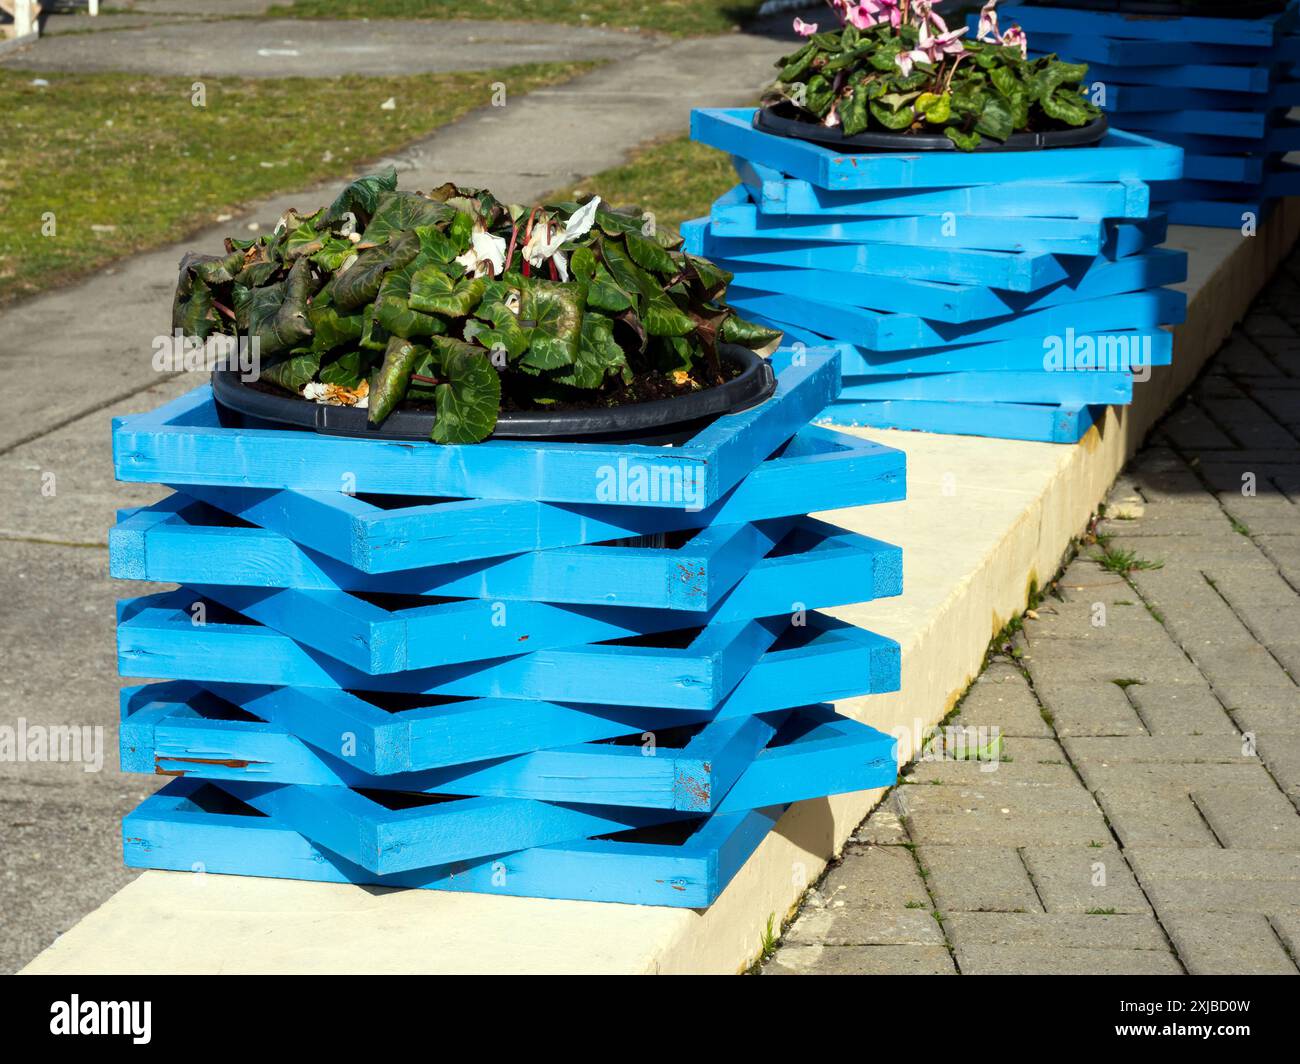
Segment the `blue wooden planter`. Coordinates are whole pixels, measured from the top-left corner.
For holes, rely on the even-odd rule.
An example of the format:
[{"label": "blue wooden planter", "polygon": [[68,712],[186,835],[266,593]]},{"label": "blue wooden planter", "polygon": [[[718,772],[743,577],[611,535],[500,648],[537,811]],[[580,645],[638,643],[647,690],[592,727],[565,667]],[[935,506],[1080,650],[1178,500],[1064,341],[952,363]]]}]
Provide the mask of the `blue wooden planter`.
[{"label": "blue wooden planter", "polygon": [[1280,197],[1294,195],[1295,183],[1273,176],[1283,155],[1300,147],[1300,132],[1283,116],[1300,102],[1300,86],[1293,71],[1300,58],[1300,15],[1294,5],[1279,14],[1257,19],[1175,18],[1130,18],[1121,14],[1025,5],[1000,11],[1005,25],[1018,20],[1026,30],[1033,55],[1055,53],[1068,60],[1088,63],[1087,88],[1110,115],[1111,125],[1181,146],[1187,151],[1182,180],[1155,179],[1151,199],[1166,209],[1173,223],[1238,228],[1248,221],[1258,224]]},{"label": "blue wooden planter", "polygon": [[[119,603],[118,654],[120,673],[163,681],[122,691],[121,759],[124,770],[181,777],[123,822],[129,865],[446,889],[696,906],[710,903],[790,802],[893,783],[894,741],[833,711],[825,703],[899,688],[899,645],[815,611],[901,593],[902,553],[894,546],[811,519],[810,512],[902,499],[906,480],[901,452],[807,424],[841,388],[838,348],[779,351],[777,395],[753,410],[719,419],[681,447],[502,442],[459,448],[324,437],[298,430],[223,427],[207,388],[114,426],[119,475],[179,485],[162,503],[121,512],[109,538],[112,575],[183,586]],[[637,491],[637,476],[659,477],[656,491]]]},{"label": "blue wooden planter", "polygon": [[[752,110],[702,110],[692,115],[694,137],[730,154],[740,182],[715,202],[708,217],[682,226],[688,249],[716,261],[734,275],[727,297],[743,314],[785,331],[787,342],[838,349],[844,386],[822,417],[822,422],[1074,442],[1093,424],[1101,407],[1131,402],[1135,372],[1170,361],[1169,326],[1183,321],[1186,297],[1170,287],[1186,279],[1186,254],[1157,247],[1166,237],[1167,215],[1152,208],[1154,187],[1181,178],[1184,149],[1132,132],[1113,132],[1097,147],[994,154],[946,152],[842,155],[820,146],[755,130]],[[1247,164],[1221,170],[1227,177],[1250,172]],[[1136,103],[1147,107],[1149,87],[1136,89]]]}]

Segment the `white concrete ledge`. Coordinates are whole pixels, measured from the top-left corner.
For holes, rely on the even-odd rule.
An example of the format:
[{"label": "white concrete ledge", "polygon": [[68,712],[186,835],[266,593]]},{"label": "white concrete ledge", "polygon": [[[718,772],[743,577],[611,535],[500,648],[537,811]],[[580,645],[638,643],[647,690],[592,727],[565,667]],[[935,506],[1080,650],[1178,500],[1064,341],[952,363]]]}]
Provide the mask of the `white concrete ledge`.
[{"label": "white concrete ledge", "polygon": [[[879,790],[804,803],[792,808],[709,911],[521,899],[425,891],[373,891],[366,888],[183,873],[147,872],[74,927],[23,970],[28,973],[213,972],[508,972],[731,973],[753,963],[769,916],[784,917],[880,796]],[[883,730],[924,728],[943,719],[979,669],[989,638],[1024,608],[1031,583],[1045,583],[1123,465],[1153,424],[1217,349],[1300,231],[1300,201],[1291,201],[1252,239],[1227,230],[1174,228],[1168,243],[1191,252],[1188,320],[1177,332],[1174,362],[1137,387],[1133,406],[1110,412],[1077,446],[865,430],[857,433],[907,450],[910,498],[904,503],[834,512],[828,519],[904,547],[906,591],[902,598],[830,612],[897,639],[904,649],[901,693],[848,701],[840,709]]]}]

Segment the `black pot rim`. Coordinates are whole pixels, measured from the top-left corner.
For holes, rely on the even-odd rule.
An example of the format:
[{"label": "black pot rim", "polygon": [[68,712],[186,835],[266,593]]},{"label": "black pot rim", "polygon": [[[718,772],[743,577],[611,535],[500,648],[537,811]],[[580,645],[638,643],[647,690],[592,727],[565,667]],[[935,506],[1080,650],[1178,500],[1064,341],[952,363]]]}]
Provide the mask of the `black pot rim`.
[{"label": "black pot rim", "polygon": [[[895,132],[866,132],[847,137],[836,129],[775,113],[776,109],[783,106],[784,101],[770,107],[758,107],[752,123],[756,129],[772,134],[816,143],[846,153],[871,153],[894,151],[911,153],[959,150],[948,137],[941,135],[920,135]],[[1075,128],[1037,133],[1016,133],[1001,143],[986,138],[974,149],[974,153],[1009,152],[1091,146],[1100,142],[1109,130],[1107,119],[1104,114],[1087,125]]]},{"label": "black pot rim", "polygon": [[[660,442],[681,437],[718,416],[742,411],[763,402],[775,392],[775,375],[767,359],[746,348],[731,344],[718,344],[721,357],[742,367],[740,374],[721,385],[681,396],[602,409],[553,411],[508,411],[501,414],[490,439],[539,439],[614,442],[640,440]],[[312,430],[320,434],[388,440],[429,440],[436,417],[432,411],[396,408],[380,426],[370,425],[366,409],[321,404],[285,394],[279,395],[246,386],[238,369],[215,369],[212,374],[213,397],[219,405],[245,417]]]},{"label": "black pot rim", "polygon": [[1210,14],[1191,10],[1178,0],[1035,0],[1042,7],[1074,9],[1146,16],[1162,16],[1171,18],[1190,17],[1238,20],[1264,17],[1284,11],[1289,5],[1289,0],[1236,0],[1232,7]]}]

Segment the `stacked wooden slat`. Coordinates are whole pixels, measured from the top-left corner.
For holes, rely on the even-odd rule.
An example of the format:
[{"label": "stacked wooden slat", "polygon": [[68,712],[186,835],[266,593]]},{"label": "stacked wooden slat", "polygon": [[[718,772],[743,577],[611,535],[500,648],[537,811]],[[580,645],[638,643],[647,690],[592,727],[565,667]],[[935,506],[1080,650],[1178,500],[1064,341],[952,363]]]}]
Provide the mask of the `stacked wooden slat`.
[{"label": "stacked wooden slat", "polygon": [[708,906],[792,802],[894,782],[894,740],[831,709],[829,701],[897,689],[900,650],[893,641],[815,612],[901,592],[900,550],[808,517],[811,512],[902,499],[906,488],[902,453],[807,424],[839,390],[839,360],[832,350],[776,353],[777,393],[759,406],[717,419],[674,446],[493,440],[473,446],[333,436],[260,424],[230,424],[205,386],[151,413],[118,420],[113,433],[118,479],[168,484],[176,490],[165,502],[121,514],[109,540],[113,575],[182,586],[121,603],[117,638],[121,673],[163,680],[122,693],[123,769],[179,777],[124,820],[126,863],[142,867],[678,906]]},{"label": "stacked wooden slat", "polygon": [[849,154],[756,129],[752,110],[700,110],[693,113],[692,136],[731,155],[741,182],[714,203],[710,216],[684,225],[687,246],[735,274],[727,300],[748,316],[785,330],[786,342],[839,345],[845,376],[842,392],[821,420],[840,425],[862,425],[1059,442],[1077,442],[1106,405],[1131,402],[1133,383],[1172,358],[1171,334],[1162,327],[1183,320],[1186,297],[1169,287],[1186,277],[1186,254],[1158,247],[1165,239],[1165,216],[1150,210],[1148,182],[1178,175],[1182,151],[1134,134],[1113,133],[1097,146],[1031,151]]},{"label": "stacked wooden slat", "polygon": [[1245,229],[1252,233],[1280,197],[1300,195],[1300,169],[1283,157],[1300,149],[1300,123],[1288,113],[1300,105],[1300,17],[1294,4],[1280,13],[1255,18],[1157,17],[1054,6],[1015,6],[999,11],[1003,20],[1019,22],[1026,31],[1031,55],[1056,53],[1065,59],[1090,65],[1086,81],[1090,95],[1108,113],[1113,127],[1139,132],[1186,149],[1182,179],[1154,184],[1151,198],[1168,213],[1171,223]]}]

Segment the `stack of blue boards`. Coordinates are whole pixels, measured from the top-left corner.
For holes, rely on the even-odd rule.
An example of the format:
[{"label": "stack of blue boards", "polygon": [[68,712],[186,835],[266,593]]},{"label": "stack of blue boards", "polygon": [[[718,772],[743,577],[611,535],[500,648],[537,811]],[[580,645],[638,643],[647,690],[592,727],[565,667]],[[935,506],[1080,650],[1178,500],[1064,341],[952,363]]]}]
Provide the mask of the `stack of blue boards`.
[{"label": "stack of blue boards", "polygon": [[1097,146],[1020,152],[940,152],[849,154],[755,129],[752,109],[693,111],[692,137],[731,155],[740,183],[713,203],[710,216],[683,225],[687,248],[733,273],[727,300],[745,315],[785,331],[785,342],[813,347],[833,342],[841,353],[844,378],[842,392],[819,420],[829,423],[1056,442],[1078,442],[1108,405],[1130,403],[1134,382],[1172,358],[1172,334],[1163,327],[1183,321],[1186,296],[1170,287],[1186,278],[1186,253],[1163,248],[1167,217],[1150,208],[1149,182],[1177,178],[1183,151],[1138,134],[1112,132]]},{"label": "stack of blue boards", "polygon": [[1175,224],[1236,228],[1259,225],[1279,197],[1300,195],[1300,167],[1285,162],[1285,154],[1300,150],[1300,123],[1287,113],[1300,105],[1300,14],[1294,4],[1282,12],[1261,18],[1154,17],[1056,7],[1014,6],[999,11],[1003,23],[1019,22],[1026,31],[1031,55],[1057,54],[1065,59],[1090,65],[1086,81],[1090,96],[1106,111],[1113,127],[1143,133],[1186,149],[1182,179],[1154,184],[1151,196]]},{"label": "stack of blue boards", "polygon": [[841,387],[835,350],[777,351],[775,395],[754,408],[718,418],[678,446],[490,440],[475,446],[332,436],[260,423],[231,425],[205,385],[152,412],[114,422],[117,478],[172,486],[164,502],[120,513],[109,539],[113,575],[181,586],[119,603],[116,649],[123,676],[162,680],[122,691],[122,769],[174,778],[123,821],[124,856],[131,867],[699,908],[712,903],[792,802],[894,783],[895,740],[833,710],[830,702],[899,688],[898,644],[816,611],[901,593],[900,549],[808,517],[813,512],[903,499],[906,479],[902,452],[808,424]]}]

